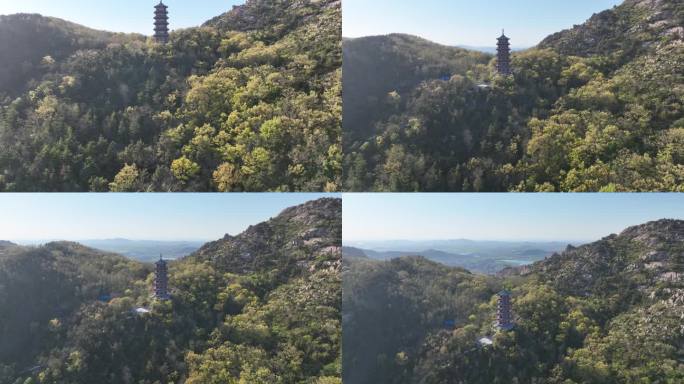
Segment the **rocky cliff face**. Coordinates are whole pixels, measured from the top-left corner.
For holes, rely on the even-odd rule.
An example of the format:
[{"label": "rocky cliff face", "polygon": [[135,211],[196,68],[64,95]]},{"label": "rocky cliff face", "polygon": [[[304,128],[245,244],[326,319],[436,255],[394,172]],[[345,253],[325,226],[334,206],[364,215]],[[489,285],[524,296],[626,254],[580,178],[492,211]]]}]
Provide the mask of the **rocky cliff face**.
[{"label": "rocky cliff face", "polygon": [[684,3],[678,0],[626,0],[624,3],[610,10],[604,11],[594,15],[585,23],[549,36],[540,43],[539,47],[556,49],[564,54],[587,56],[599,54],[605,54],[615,51],[642,51],[661,44],[681,44],[684,40]]},{"label": "rocky cliff face", "polygon": [[571,247],[561,254],[557,254],[526,269],[517,270],[522,274],[535,273],[561,291],[576,295],[599,294],[621,285],[627,285],[635,288],[652,287],[660,282],[675,283],[684,281],[684,220],[660,220],[629,228],[617,235],[611,235],[599,241],[575,248]]},{"label": "rocky cliff face", "polygon": [[336,0],[249,0],[245,4],[233,7],[233,9],[208,21],[204,26],[211,26],[222,29],[247,32],[259,30],[279,24],[281,30],[294,28],[307,22],[317,15],[321,15],[323,11],[329,9],[339,13],[341,6],[341,0]]},{"label": "rocky cliff face", "polygon": [[321,268],[339,268],[341,257],[341,200],[325,198],[287,209],[271,220],[250,227],[240,235],[234,236],[227,235],[222,239],[205,245],[189,258],[209,262],[219,269],[228,272],[242,274],[267,271],[276,269],[293,273],[305,271],[312,272]]}]

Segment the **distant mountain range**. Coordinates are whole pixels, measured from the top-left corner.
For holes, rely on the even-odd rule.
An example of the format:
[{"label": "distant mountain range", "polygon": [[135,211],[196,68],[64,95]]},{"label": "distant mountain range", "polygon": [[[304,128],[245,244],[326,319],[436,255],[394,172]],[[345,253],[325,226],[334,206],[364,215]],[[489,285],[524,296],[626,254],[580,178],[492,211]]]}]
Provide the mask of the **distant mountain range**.
[{"label": "distant mountain range", "polygon": [[461,239],[453,240],[423,241],[386,241],[364,242],[348,242],[343,251],[345,257],[366,257],[377,260],[388,260],[408,256],[422,256],[428,259],[448,266],[464,268],[476,273],[494,274],[506,268],[528,265],[568,248],[566,247],[573,242],[520,242],[498,241],[477,241]]},{"label": "distant mountain range", "polygon": [[[493,46],[480,46],[460,45],[456,45],[456,47],[473,51],[477,51],[490,54],[496,54],[497,50],[497,47]],[[527,49],[530,47],[512,47],[513,52],[514,51],[522,51]]]},{"label": "distant mountain range", "polygon": [[[103,239],[77,240],[80,244],[103,251],[116,253],[137,261],[146,262],[157,260],[161,254],[166,259],[177,259],[188,255],[199,249],[206,241],[199,240],[181,241],[141,240],[134,240],[119,238]],[[22,242],[23,245],[37,245],[47,243],[51,241],[39,240]]]},{"label": "distant mountain range", "polygon": [[177,259],[188,255],[199,249],[206,241],[197,240],[195,241],[169,241],[147,240],[109,239],[101,240],[85,240],[80,243],[90,247],[105,251],[117,253],[139,261],[146,262],[152,261],[160,257],[160,253],[166,259]]}]

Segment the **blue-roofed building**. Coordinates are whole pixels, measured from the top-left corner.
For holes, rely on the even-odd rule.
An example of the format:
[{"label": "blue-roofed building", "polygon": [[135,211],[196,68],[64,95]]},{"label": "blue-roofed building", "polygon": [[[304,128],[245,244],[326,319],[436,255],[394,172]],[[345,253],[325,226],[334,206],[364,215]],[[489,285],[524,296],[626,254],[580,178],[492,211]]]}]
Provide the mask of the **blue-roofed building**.
[{"label": "blue-roofed building", "polygon": [[111,294],[102,294],[98,297],[98,301],[105,303],[110,302],[112,298]]}]

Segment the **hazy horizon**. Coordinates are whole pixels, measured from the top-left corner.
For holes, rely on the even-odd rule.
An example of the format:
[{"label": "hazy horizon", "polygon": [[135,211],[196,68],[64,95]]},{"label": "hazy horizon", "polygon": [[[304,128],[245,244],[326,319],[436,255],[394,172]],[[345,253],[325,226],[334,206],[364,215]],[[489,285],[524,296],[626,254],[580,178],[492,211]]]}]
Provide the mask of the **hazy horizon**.
[{"label": "hazy horizon", "polygon": [[557,241],[574,243],[595,241],[611,234],[618,233],[629,227],[660,219],[684,219],[684,195],[660,193],[646,194],[623,194],[619,193],[603,194],[513,194],[509,193],[495,194],[403,194],[372,193],[368,194],[344,194],[343,225],[343,243],[381,241],[431,241],[465,239],[478,241],[549,242]]},{"label": "hazy horizon", "polygon": [[[144,262],[153,262],[161,256],[165,259],[172,260],[176,260],[189,255],[195,252],[211,240],[187,240],[169,241],[114,239],[92,239],[90,240],[83,239],[70,241],[98,251],[117,254],[133,260]],[[50,243],[63,241],[58,239],[39,239],[37,240],[27,240],[11,241],[21,247],[36,248],[46,246]]]},{"label": "hazy horizon", "polygon": [[371,259],[384,261],[409,256],[421,256],[433,261],[447,266],[464,268],[475,273],[493,274],[505,268],[531,264],[550,256],[565,251],[569,245],[577,247],[590,242],[566,241],[507,241],[485,240],[453,239],[455,240],[413,241],[404,240],[392,241],[347,241],[342,243],[345,248],[344,253],[351,257],[360,253]]},{"label": "hazy horizon", "polygon": [[7,193],[0,195],[0,211],[3,215],[0,225],[0,238],[9,241],[43,241],[53,239],[63,241],[127,239],[139,241],[153,239],[157,241],[209,241],[223,238],[226,234],[238,235],[250,226],[258,224],[278,215],[285,209],[324,197],[339,197],[339,194],[309,193],[276,194],[262,193],[247,194],[243,193],[222,194],[206,193],[165,194],[161,193],[129,194],[86,194],[39,193],[33,194]]},{"label": "hazy horizon", "polygon": [[202,242],[208,242],[217,240],[217,238],[190,238],[173,240],[171,239],[165,239],[141,238],[137,239],[131,238],[119,238],[115,237],[113,238],[95,238],[73,239],[50,238],[50,239],[33,238],[17,239],[0,239],[1,240],[9,241],[21,245],[29,245],[44,244],[52,242],[58,242],[62,241],[79,243],[84,242],[111,241],[147,242],[168,243]]},{"label": "hazy horizon", "polygon": [[[112,32],[131,33],[138,33],[149,36],[153,34],[153,19],[154,7],[160,0],[123,0],[108,2],[99,1],[95,2],[80,0],[62,0],[58,1],[44,0],[23,0],[21,1],[8,1],[0,2],[0,15],[7,15],[21,13],[38,13],[44,16],[55,17],[86,26],[90,28]],[[170,29],[173,30],[199,26],[210,19],[230,10],[236,5],[244,4],[245,0],[204,0],[200,2],[191,2],[184,0],[164,0],[165,4],[169,7]]]},{"label": "hazy horizon", "polygon": [[342,245],[353,244],[374,244],[397,243],[414,243],[447,242],[458,241],[480,243],[503,243],[501,244],[514,243],[520,244],[529,243],[545,243],[549,244],[554,243],[564,243],[589,242],[597,240],[595,239],[580,239],[574,240],[570,239],[566,240],[522,239],[482,239],[460,238],[435,238],[433,239],[392,239],[350,240],[344,240]]},{"label": "hazy horizon", "polygon": [[457,0],[446,2],[439,0],[426,0],[419,2],[408,0],[375,0],[371,2],[364,0],[344,0],[343,11],[343,37],[353,38],[394,33],[406,33],[422,37],[441,44],[452,46],[466,45],[476,47],[488,47],[496,45],[496,39],[504,28],[514,47],[518,48],[535,46],[546,36],[584,22],[594,14],[620,4],[623,0],[578,0],[571,2],[550,2],[546,0],[525,0],[515,1],[495,0],[474,3],[464,0]]},{"label": "hazy horizon", "polygon": [[[495,54],[497,49],[496,44],[479,46],[463,44],[451,44],[447,45],[433,41],[421,36],[417,35],[407,34],[403,34],[413,36],[430,41],[433,43],[450,47],[461,48],[465,49],[478,51],[491,54]],[[385,36],[400,34],[403,33],[388,33],[390,34],[377,35],[354,37],[344,37],[344,39],[350,40],[361,39],[370,37]],[[511,51],[516,52],[523,51],[531,48],[534,46],[511,46]]]}]

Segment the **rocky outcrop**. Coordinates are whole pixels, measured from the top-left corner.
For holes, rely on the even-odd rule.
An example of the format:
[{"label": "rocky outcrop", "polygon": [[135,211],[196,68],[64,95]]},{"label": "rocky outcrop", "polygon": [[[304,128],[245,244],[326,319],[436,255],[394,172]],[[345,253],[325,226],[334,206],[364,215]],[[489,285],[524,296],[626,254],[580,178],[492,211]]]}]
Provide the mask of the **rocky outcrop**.
[{"label": "rocky outcrop", "polygon": [[506,274],[537,274],[560,290],[571,294],[585,296],[617,285],[652,286],[658,281],[681,282],[684,270],[684,220],[660,220],[629,228],[617,235],[611,235],[599,241],[575,248],[571,248],[560,254],[556,254],[526,269],[509,270]]},{"label": "rocky outcrop", "polygon": [[341,10],[341,0],[248,0],[245,4],[236,6],[230,11],[214,18],[205,23],[205,26],[212,26],[221,29],[247,32],[259,30],[279,24],[284,29],[291,29],[309,21],[313,17],[322,14],[323,10],[330,9]]},{"label": "rocky outcrop", "polygon": [[245,274],[276,269],[297,273],[303,271],[315,271],[321,268],[336,268],[336,261],[341,260],[341,199],[324,198],[286,209],[276,217],[262,223],[250,227],[241,234],[234,236],[227,235],[222,239],[205,245],[188,258],[209,262],[218,268],[227,272]]},{"label": "rocky outcrop", "polygon": [[539,47],[555,49],[564,54],[586,56],[609,53],[616,50],[633,51],[641,51],[664,44],[669,45],[677,41],[681,43],[684,38],[684,31],[682,27],[682,20],[684,16],[684,4],[678,0],[626,0],[624,3],[610,10],[604,11],[594,15],[585,23],[549,36],[540,43]]}]

